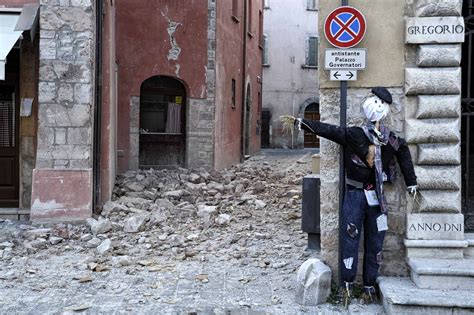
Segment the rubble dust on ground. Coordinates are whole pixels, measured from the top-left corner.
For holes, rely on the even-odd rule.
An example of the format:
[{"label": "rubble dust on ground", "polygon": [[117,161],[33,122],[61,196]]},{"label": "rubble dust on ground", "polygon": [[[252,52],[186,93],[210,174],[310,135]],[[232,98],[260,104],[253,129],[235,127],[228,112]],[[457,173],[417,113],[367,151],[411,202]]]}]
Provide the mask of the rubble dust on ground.
[{"label": "rubble dust on ground", "polygon": [[[301,150],[299,154],[266,154],[254,157],[243,163],[222,171],[191,170],[185,169],[131,171],[118,176],[111,201],[104,204],[101,214],[89,219],[83,224],[34,225],[7,221],[1,222],[0,245],[0,309],[17,313],[64,313],[81,311],[122,313],[141,312],[183,313],[195,311],[212,314],[225,310],[234,310],[239,314],[248,310],[276,313],[307,312],[293,301],[296,271],[311,253],[305,251],[306,236],[301,230],[301,185],[303,176],[310,173],[311,154]],[[336,306],[326,305],[324,309],[338,311]]]}]

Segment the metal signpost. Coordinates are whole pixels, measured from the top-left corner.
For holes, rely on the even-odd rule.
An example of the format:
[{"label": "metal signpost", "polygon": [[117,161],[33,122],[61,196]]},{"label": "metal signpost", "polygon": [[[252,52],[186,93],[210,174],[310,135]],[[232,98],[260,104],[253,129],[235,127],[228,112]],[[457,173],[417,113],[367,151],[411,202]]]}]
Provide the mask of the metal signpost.
[{"label": "metal signpost", "polygon": [[[327,49],[325,52],[325,69],[330,71],[330,80],[335,81],[340,81],[340,127],[346,127],[347,105],[347,81],[353,81],[357,80],[357,71],[366,69],[367,52],[366,49],[348,49],[359,44],[365,35],[366,27],[366,23],[365,18],[359,10],[348,6],[348,0],[341,0],[341,6],[332,11],[327,17],[324,24],[324,30],[325,36],[329,43],[339,49]],[[341,148],[340,155],[339,184],[339,198],[340,202],[339,213],[339,238],[341,241],[341,234],[343,229],[341,227],[341,215],[343,203],[345,183],[344,150],[345,149]],[[341,261],[341,244],[339,241],[339,261]],[[341,266],[339,266],[339,279],[341,275]]]}]

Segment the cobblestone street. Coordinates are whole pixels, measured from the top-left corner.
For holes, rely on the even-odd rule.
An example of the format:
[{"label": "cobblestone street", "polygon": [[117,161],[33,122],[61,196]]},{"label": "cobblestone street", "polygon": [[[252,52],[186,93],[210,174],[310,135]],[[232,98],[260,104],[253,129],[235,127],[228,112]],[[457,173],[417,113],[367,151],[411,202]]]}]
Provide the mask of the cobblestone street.
[{"label": "cobblestone street", "polygon": [[[206,204],[211,200],[222,198],[208,216],[202,214],[204,200],[192,191],[188,197],[170,198],[178,212],[165,212],[165,207],[155,207],[151,201],[142,201],[149,205],[140,211],[119,203],[125,197],[116,195],[114,206],[121,209],[103,214],[105,218],[90,221],[88,225],[35,226],[7,221],[1,223],[0,308],[4,314],[49,314],[81,312],[89,314],[101,313],[158,314],[311,314],[344,312],[340,305],[326,304],[315,307],[303,307],[294,302],[296,279],[296,273],[300,265],[309,257],[317,257],[318,253],[305,251],[306,237],[300,228],[301,194],[300,179],[311,170],[311,151],[267,151],[230,170],[225,170],[219,174],[209,174],[210,178],[241,172],[240,176],[226,182],[220,198],[215,192],[204,189],[201,195],[208,196]],[[137,231],[129,232],[130,215],[142,215],[144,211],[152,213]],[[366,312],[383,313],[381,305],[363,306],[356,303],[349,308],[350,313]],[[150,199],[164,206],[163,200],[155,197],[175,195],[163,187]],[[225,195],[237,187],[236,201],[227,200]],[[94,222],[108,222],[110,229],[96,226]],[[156,225],[157,212],[167,216]],[[156,190],[144,184],[143,194]],[[261,180],[249,182],[249,174],[253,174]],[[209,179],[206,186],[220,188]],[[128,185],[118,180],[124,186],[115,188],[116,193]],[[132,197],[138,193],[127,192]],[[245,188],[240,192],[239,183]]]}]

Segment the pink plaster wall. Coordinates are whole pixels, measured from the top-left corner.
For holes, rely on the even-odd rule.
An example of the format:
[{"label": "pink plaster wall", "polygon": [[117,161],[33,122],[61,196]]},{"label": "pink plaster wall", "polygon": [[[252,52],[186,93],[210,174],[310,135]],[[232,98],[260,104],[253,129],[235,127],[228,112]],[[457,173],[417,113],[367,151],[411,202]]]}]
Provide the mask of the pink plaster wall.
[{"label": "pink plaster wall", "polygon": [[33,180],[32,201],[30,219],[36,222],[61,221],[68,221],[83,220],[91,216],[92,202],[92,170],[63,170],[41,169],[35,169],[33,172]]},{"label": "pink plaster wall", "polygon": [[[176,0],[172,1],[162,0],[121,0],[116,2],[116,52],[118,68],[118,148],[123,154],[118,159],[118,171],[123,172],[127,170],[130,155],[129,150],[130,96],[139,96],[141,83],[148,78],[157,75],[165,75],[179,78],[184,82],[188,93],[187,98],[206,98],[207,35],[208,11],[208,0]],[[169,59],[169,53],[172,45],[168,31],[170,22],[180,23],[173,35],[181,51],[177,60]]]}]

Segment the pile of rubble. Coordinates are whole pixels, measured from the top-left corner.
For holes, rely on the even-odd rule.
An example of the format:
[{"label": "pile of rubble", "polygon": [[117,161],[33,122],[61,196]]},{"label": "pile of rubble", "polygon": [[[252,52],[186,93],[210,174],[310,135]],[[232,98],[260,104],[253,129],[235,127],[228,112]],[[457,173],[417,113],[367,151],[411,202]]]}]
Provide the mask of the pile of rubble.
[{"label": "pile of rubble", "polygon": [[105,204],[100,215],[87,220],[86,224],[72,225],[61,224],[37,227],[25,224],[8,227],[4,221],[0,238],[0,260],[7,261],[16,256],[36,254],[46,251],[51,254],[67,251],[80,252],[91,252],[96,259],[91,260],[90,268],[105,268],[135,264],[152,265],[151,260],[161,259],[165,261],[195,259],[203,261],[216,260],[235,260],[242,265],[252,264],[264,268],[281,268],[287,266],[296,257],[301,256],[305,243],[305,236],[300,229],[301,207],[301,182],[309,166],[286,170],[279,163],[272,164],[258,157],[229,169],[218,172],[213,171],[180,169],[168,170],[142,170],[127,173],[118,177],[112,200]]}]

